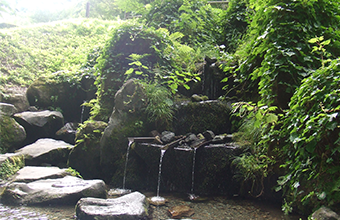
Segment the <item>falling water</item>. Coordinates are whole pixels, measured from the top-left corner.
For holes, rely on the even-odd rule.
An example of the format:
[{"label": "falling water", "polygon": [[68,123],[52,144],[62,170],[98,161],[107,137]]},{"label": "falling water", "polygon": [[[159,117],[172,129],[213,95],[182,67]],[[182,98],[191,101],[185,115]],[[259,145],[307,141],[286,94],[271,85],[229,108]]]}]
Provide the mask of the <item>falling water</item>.
[{"label": "falling water", "polygon": [[194,148],[193,158],[192,173],[192,181],[191,192],[193,195],[194,187],[194,180],[195,166],[196,150],[198,149]]},{"label": "falling water", "polygon": [[134,141],[134,139],[130,138],[128,138],[128,142],[129,141],[127,150],[126,157],[124,172],[123,183],[123,189],[125,189],[126,176],[127,168],[128,159],[130,148],[132,144]]},{"label": "falling water", "polygon": [[159,165],[158,181],[157,190],[157,197],[159,197],[160,181],[161,174],[162,164],[163,157],[166,151],[167,150],[162,149],[161,152],[160,160]]},{"label": "falling water", "polygon": [[83,123],[83,118],[85,106],[84,104],[87,102],[85,100],[81,106],[82,106],[81,112],[80,123]]}]

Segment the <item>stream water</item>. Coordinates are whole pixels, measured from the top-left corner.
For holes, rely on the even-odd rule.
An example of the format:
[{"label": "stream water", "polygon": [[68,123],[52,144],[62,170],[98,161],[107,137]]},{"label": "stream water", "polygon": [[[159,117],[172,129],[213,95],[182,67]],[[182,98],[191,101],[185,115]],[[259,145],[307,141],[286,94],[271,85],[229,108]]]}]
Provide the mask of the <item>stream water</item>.
[{"label": "stream water", "polygon": [[[184,219],[216,220],[237,220],[241,219],[250,220],[300,220],[298,219],[306,220],[306,217],[294,215],[286,216],[281,212],[279,204],[266,203],[257,201],[238,199],[240,198],[228,198],[220,196],[206,198],[204,202],[195,203],[187,199],[187,195],[179,194],[162,193],[162,195],[168,202],[163,206],[156,206],[150,205],[150,220],[161,220],[170,219],[168,212],[168,209],[174,206],[183,205],[191,207],[195,213],[189,218]],[[0,203],[0,220],[63,220],[76,219],[74,206],[59,206],[37,207],[25,207],[27,206],[15,207],[5,206]],[[148,198],[156,195],[151,192],[143,192]]]}]

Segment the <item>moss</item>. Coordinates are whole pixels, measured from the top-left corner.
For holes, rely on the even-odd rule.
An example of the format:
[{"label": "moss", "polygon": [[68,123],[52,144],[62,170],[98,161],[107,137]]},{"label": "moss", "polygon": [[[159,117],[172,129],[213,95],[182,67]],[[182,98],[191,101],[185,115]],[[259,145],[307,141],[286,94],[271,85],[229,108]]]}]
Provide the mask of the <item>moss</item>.
[{"label": "moss", "polygon": [[22,141],[18,140],[21,136],[23,140],[24,139],[24,135],[26,135],[24,129],[12,118],[8,116],[2,115],[0,115],[0,142],[1,144],[0,149],[0,153],[6,153],[13,149],[17,145]]},{"label": "moss", "polygon": [[0,165],[0,179],[7,179],[13,175],[19,170],[24,167],[25,163],[25,160],[23,155],[19,155],[21,156],[14,156],[7,159]]},{"label": "moss", "polygon": [[230,109],[227,103],[222,102],[218,101],[209,101],[205,102],[186,102],[185,104],[181,104],[177,109],[175,114],[174,127],[176,133],[181,134],[185,134],[190,132],[194,133],[198,133],[203,132],[207,130],[212,130],[215,134],[229,133],[231,128],[230,121]]}]

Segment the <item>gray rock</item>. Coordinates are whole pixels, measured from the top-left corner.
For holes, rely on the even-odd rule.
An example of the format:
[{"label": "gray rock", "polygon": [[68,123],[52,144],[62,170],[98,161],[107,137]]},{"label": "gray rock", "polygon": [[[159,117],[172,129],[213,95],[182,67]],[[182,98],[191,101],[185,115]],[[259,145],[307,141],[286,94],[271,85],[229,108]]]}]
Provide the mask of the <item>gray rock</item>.
[{"label": "gray rock", "polygon": [[68,157],[70,152],[74,146],[67,143],[63,141],[47,138],[43,138],[38,140],[34,143],[26,146],[16,151],[17,153],[25,156],[26,165],[39,165],[44,164],[59,165],[63,164],[66,165]]},{"label": "gray rock", "polygon": [[17,118],[19,118],[25,121],[31,125],[37,126],[39,127],[43,127],[48,123],[52,120],[51,119],[55,120],[59,119],[61,121],[63,120],[63,116],[61,112],[55,111],[43,110],[45,111],[33,112],[23,112],[13,115]]},{"label": "gray rock", "polygon": [[109,219],[116,220],[120,219],[125,220],[137,220],[148,219],[148,204],[145,196],[138,192],[134,192],[127,195],[118,198],[112,199],[107,199],[83,198],[77,203],[76,207],[76,211],[77,219],[82,220],[88,220],[92,219],[101,220],[105,220]]},{"label": "gray rock", "polygon": [[24,182],[26,183],[35,181],[43,179],[53,179],[62,178],[68,175],[71,175],[65,170],[67,169],[61,169],[57,167],[50,167],[26,166],[24,167],[18,171],[16,175],[11,181],[16,182]]},{"label": "gray rock", "polygon": [[63,115],[58,111],[54,111],[44,110],[46,111],[32,112],[23,112],[15,114],[14,117],[26,130],[28,139],[26,140],[27,144],[33,143],[35,141],[40,138],[56,138],[56,132],[64,125],[63,121],[64,121]]},{"label": "gray rock", "polygon": [[0,103],[0,114],[5,114],[3,115],[11,116],[18,112],[18,111],[14,105],[6,103]]},{"label": "gray rock", "polygon": [[85,197],[89,197],[106,198],[107,194],[104,181],[100,180],[84,180],[77,177],[69,176],[64,176],[66,177],[55,179],[49,179],[34,181],[29,183],[15,182],[10,183],[5,189],[2,195],[1,202],[5,204],[12,204],[17,205],[21,204],[28,205],[36,205],[65,204],[76,204],[78,200]]},{"label": "gray rock", "polygon": [[320,208],[312,214],[312,219],[315,220],[339,220],[340,218],[340,216],[336,213],[330,209],[326,207],[323,206]]},{"label": "gray rock", "polygon": [[16,87],[18,88],[6,88],[3,94],[0,94],[0,101],[14,105],[18,111],[16,112],[19,112],[26,111],[29,106],[29,104],[26,95],[26,89],[24,88],[20,88]]},{"label": "gray rock", "polygon": [[[110,181],[123,180],[123,175],[122,170],[124,170],[125,159],[125,155],[127,151],[128,141],[127,137],[135,137],[146,136],[149,132],[146,121],[146,115],[143,115],[143,108],[145,105],[146,96],[142,85],[136,81],[132,80],[128,80],[116,94],[115,99],[115,105],[107,127],[105,129],[102,137],[100,141],[100,163],[102,167],[102,170],[105,175],[105,180]],[[129,165],[133,164],[134,157],[131,153],[129,156]],[[140,185],[140,181],[135,176],[134,181],[136,185]],[[139,178],[145,176],[139,172],[138,173]],[[111,183],[118,185],[118,182]],[[142,165],[137,165],[138,169]]]},{"label": "gray rock", "polygon": [[78,123],[66,123],[63,127],[56,132],[57,137],[62,140],[73,145],[75,144],[75,136],[77,131],[78,125]]},{"label": "gray rock", "polygon": [[175,136],[175,133],[173,132],[167,131],[163,131],[161,135],[161,141],[165,143],[169,143],[174,140]]}]

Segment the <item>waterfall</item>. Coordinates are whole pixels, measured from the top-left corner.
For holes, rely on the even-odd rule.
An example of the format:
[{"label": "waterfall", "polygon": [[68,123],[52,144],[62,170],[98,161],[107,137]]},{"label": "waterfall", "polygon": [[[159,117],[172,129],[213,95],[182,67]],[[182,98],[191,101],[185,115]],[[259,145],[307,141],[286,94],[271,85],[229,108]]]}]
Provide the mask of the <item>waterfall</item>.
[{"label": "waterfall", "polygon": [[85,100],[81,106],[82,106],[81,112],[80,123],[83,123],[83,118],[85,106],[84,104],[87,102]]},{"label": "waterfall", "polygon": [[127,170],[128,159],[130,148],[132,144],[134,141],[134,139],[130,138],[128,138],[128,146],[126,156],[125,166],[124,170],[123,185],[123,189],[125,189],[126,178],[126,174]]},{"label": "waterfall", "polygon": [[191,192],[193,195],[194,187],[194,178],[195,168],[196,152],[197,148],[194,148],[193,158],[192,173],[192,181],[191,188]]},{"label": "waterfall", "polygon": [[160,181],[161,175],[162,163],[163,157],[166,151],[167,150],[162,149],[161,152],[159,166],[158,180],[157,191],[157,197],[159,197]]}]

